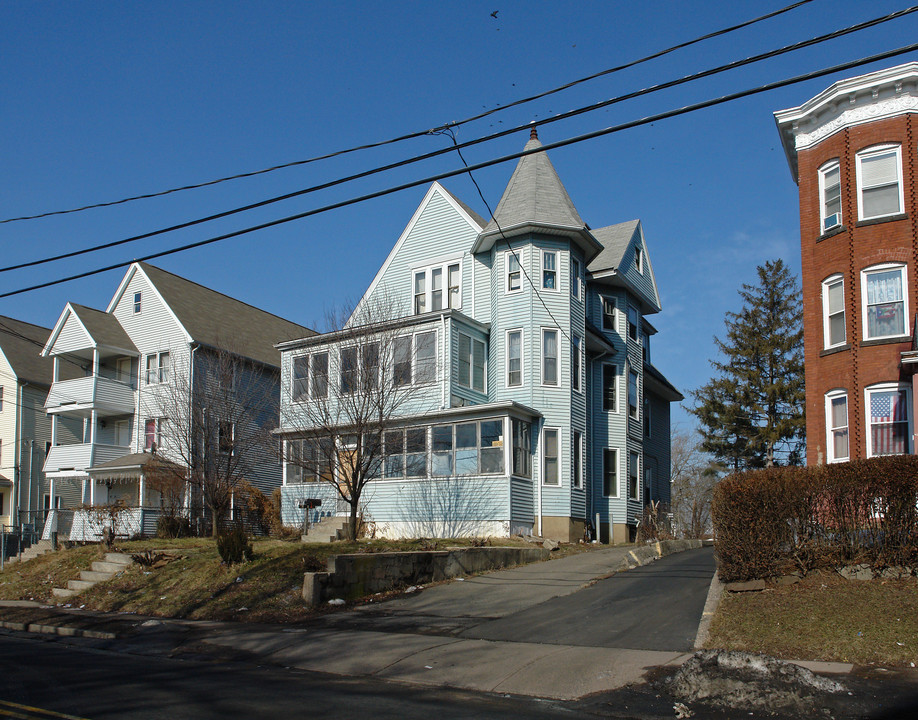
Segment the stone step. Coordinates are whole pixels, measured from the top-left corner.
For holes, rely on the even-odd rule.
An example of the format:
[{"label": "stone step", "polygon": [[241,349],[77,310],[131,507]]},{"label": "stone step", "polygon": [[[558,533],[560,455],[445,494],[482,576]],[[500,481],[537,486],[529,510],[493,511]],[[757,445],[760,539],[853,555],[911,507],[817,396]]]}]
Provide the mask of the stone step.
[{"label": "stone step", "polygon": [[94,561],[91,565],[92,571],[103,573],[109,573],[110,575],[124,571],[129,566],[120,562],[98,561]]},{"label": "stone step", "polygon": [[80,571],[80,578],[82,581],[95,582],[103,582],[111,579],[114,575],[114,573],[94,570],[89,571],[85,570]]},{"label": "stone step", "polygon": [[301,535],[301,542],[305,544],[314,544],[331,543],[337,541],[338,539],[337,535],[312,535],[311,533],[306,535]]},{"label": "stone step", "polygon": [[93,581],[81,580],[68,580],[67,583],[68,589],[70,589],[78,592],[89,589],[97,583]]},{"label": "stone step", "polygon": [[133,563],[133,559],[130,554],[123,553],[107,552],[103,561],[113,563],[119,563],[123,565],[129,565]]},{"label": "stone step", "polygon": [[69,598],[77,594],[78,591],[70,589],[58,588],[52,588],[52,594],[54,597],[65,598]]}]

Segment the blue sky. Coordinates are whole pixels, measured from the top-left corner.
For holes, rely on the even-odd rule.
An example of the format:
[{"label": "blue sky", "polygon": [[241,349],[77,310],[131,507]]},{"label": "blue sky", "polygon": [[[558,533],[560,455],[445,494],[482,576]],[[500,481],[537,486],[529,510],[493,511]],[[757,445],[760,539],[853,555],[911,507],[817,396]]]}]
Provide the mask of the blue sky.
[{"label": "blue sky", "polygon": [[[0,219],[75,207],[268,167],[459,120],[782,7],[790,2],[560,2],[527,3],[225,2],[128,3],[12,2],[0,4],[0,139],[5,180],[0,199]],[[798,200],[771,113],[801,103],[838,79],[916,59],[913,54],[552,151],[550,156],[581,215],[593,227],[641,218],[664,308],[655,318],[654,362],[685,394],[707,381],[725,311],[738,309],[738,286],[755,280],[755,266],[780,256],[799,273]],[[158,260],[154,264],[302,324],[320,328],[327,309],[354,301],[365,289],[426,191],[421,187]],[[171,225],[444,147],[446,137],[430,137],[203,189],[70,215],[0,225],[1,267]],[[459,141],[533,121],[840,28],[906,7],[907,2],[816,0],[785,15],[459,128]],[[908,44],[918,35],[918,13],[855,35],[540,128],[540,139],[547,143]],[[108,265],[460,167],[454,153],[392,172],[174,234],[28,270],[0,273],[0,292]],[[104,309],[124,272],[116,271],[0,301],[0,313],[51,327],[68,300]],[[523,149],[528,131],[466,150],[470,164]],[[486,198],[494,208],[515,164],[507,163],[475,172]],[[487,213],[467,176],[443,183],[483,215]]]}]

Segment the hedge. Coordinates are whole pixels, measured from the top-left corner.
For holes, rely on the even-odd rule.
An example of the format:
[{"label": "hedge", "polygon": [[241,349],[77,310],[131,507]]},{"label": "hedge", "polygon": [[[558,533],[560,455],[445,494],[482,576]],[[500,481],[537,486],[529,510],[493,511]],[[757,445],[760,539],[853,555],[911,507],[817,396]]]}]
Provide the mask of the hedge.
[{"label": "hedge", "polygon": [[880,457],[844,463],[803,467],[782,467],[732,474],[717,484],[713,495],[712,510],[719,575],[726,582],[772,577],[794,570],[805,573],[816,568],[835,568],[853,564],[867,564],[877,573],[890,566],[918,568],[918,455]]}]

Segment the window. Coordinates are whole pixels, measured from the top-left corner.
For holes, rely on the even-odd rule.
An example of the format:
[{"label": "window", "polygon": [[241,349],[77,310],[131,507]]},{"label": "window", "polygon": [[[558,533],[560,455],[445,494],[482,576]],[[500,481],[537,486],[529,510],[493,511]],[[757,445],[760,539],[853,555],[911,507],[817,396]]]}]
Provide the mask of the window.
[{"label": "window", "polygon": [[616,304],[614,299],[602,296],[601,298],[602,308],[602,329],[606,331],[616,332],[615,314]]},{"label": "window", "polygon": [[145,421],[144,449],[155,453],[162,445],[163,437],[165,436],[169,421],[165,418],[152,418]]},{"label": "window", "polygon": [[628,397],[629,417],[636,420],[639,419],[638,384],[638,373],[633,370],[629,370],[628,385]]},{"label": "window", "polygon": [[222,455],[233,455],[235,447],[234,423],[229,421],[220,421],[218,425],[218,452]]},{"label": "window", "polygon": [[559,430],[546,428],[543,431],[542,476],[542,483],[546,485],[560,485],[559,462]]},{"label": "window", "polygon": [[152,384],[168,382],[170,377],[170,352],[163,352],[158,354],[152,354],[147,356],[146,376],[148,384]]},{"label": "window", "polygon": [[637,341],[638,337],[638,333],[639,315],[637,309],[629,305],[627,310],[628,326],[628,335],[632,340]]},{"label": "window", "polygon": [[454,475],[463,476],[482,474],[499,474],[504,472],[504,459],[503,420],[485,420],[478,422],[459,423],[452,425],[436,426],[431,429],[432,450],[431,455],[431,475],[441,477]]},{"label": "window", "polygon": [[426,428],[411,428],[405,431],[405,471],[407,477],[427,477],[427,432]]},{"label": "window", "polygon": [[340,388],[341,394],[348,394],[357,391],[358,365],[358,347],[345,347],[340,349],[339,356]]},{"label": "window", "polygon": [[393,347],[394,381],[396,386],[410,385],[412,382],[412,337],[399,337],[394,340]]},{"label": "window", "polygon": [[843,278],[841,274],[832,276],[824,281],[822,285],[823,318],[824,324],[824,348],[831,348],[845,344],[846,340],[845,306],[844,301],[844,285]]},{"label": "window", "polygon": [[573,473],[573,488],[583,488],[583,434],[579,431],[575,430],[573,433],[572,461]]},{"label": "window", "polygon": [[582,262],[571,254],[571,293],[574,298],[578,300],[583,300],[582,277]]},{"label": "window", "polygon": [[553,329],[543,329],[542,334],[542,384],[558,386],[558,331]]},{"label": "window", "polygon": [[630,452],[628,466],[628,498],[631,500],[637,500],[639,496],[639,454],[636,452]]},{"label": "window", "polygon": [[834,391],[826,395],[827,456],[829,462],[836,462],[849,460],[849,443],[847,397],[846,391]]},{"label": "window", "polygon": [[453,262],[417,270],[413,274],[414,314],[420,314],[430,311],[439,311],[449,308],[459,309],[461,294],[461,268],[459,262]]},{"label": "window", "polygon": [[643,249],[641,245],[635,246],[635,251],[634,255],[635,259],[635,267],[638,273],[643,274],[644,270],[644,262]]},{"label": "window", "polygon": [[511,250],[505,254],[506,263],[507,283],[506,288],[507,292],[513,292],[521,290],[521,278],[520,257],[516,252]]},{"label": "window", "polygon": [[605,448],[603,451],[603,495],[606,497],[618,497],[618,456],[617,449],[611,448]]},{"label": "window", "polygon": [[906,286],[905,266],[886,265],[862,272],[862,284],[864,300],[864,312],[867,321],[865,325],[865,339],[899,336],[906,334],[907,301],[904,290]]},{"label": "window", "polygon": [[869,414],[867,442],[868,456],[903,454],[911,453],[910,446],[911,423],[909,389],[893,384],[868,388],[866,392]]},{"label": "window", "polygon": [[841,211],[840,180],[839,160],[833,160],[822,167],[819,171],[820,214],[821,226],[823,233],[832,228],[841,225],[842,220]]},{"label": "window", "polygon": [[542,250],[542,288],[545,289],[557,290],[557,276],[558,254],[556,251],[548,251]]},{"label": "window", "polygon": [[522,386],[522,330],[509,330],[506,335],[507,351],[507,387]]},{"label": "window", "polygon": [[512,428],[512,474],[517,476],[531,478],[531,424],[513,418],[511,422]]},{"label": "window", "polygon": [[327,397],[328,385],[328,369],[329,357],[327,352],[324,352],[311,355],[311,374],[312,396],[315,398],[323,398]]},{"label": "window", "polygon": [[394,382],[396,386],[402,386],[436,381],[436,364],[437,352],[435,331],[429,331],[409,336],[395,338],[393,345]]},{"label": "window", "polygon": [[650,401],[645,397],[643,404],[643,416],[644,436],[648,438],[651,436],[651,418]]},{"label": "window", "polygon": [[645,364],[650,362],[650,336],[647,332],[642,332],[641,336],[642,358]]},{"label": "window", "polygon": [[135,292],[133,296],[133,314],[140,314],[142,305],[142,292]]},{"label": "window", "polygon": [[573,335],[571,344],[572,352],[572,386],[575,391],[582,391],[581,377],[582,373],[582,341],[580,337]]},{"label": "window", "polygon": [[293,358],[292,371],[292,399],[295,401],[302,401],[308,398],[308,376],[310,356],[301,356]]},{"label": "window", "polygon": [[901,177],[900,146],[883,146],[858,153],[856,159],[859,213],[859,219],[864,220],[894,215],[902,212],[903,204]]},{"label": "window", "polygon": [[612,412],[617,412],[617,366],[609,364],[602,364],[602,407],[603,411]]},{"label": "window", "polygon": [[458,333],[458,352],[457,381],[460,385],[484,392],[485,388],[485,346],[483,342],[463,334]]},{"label": "window", "polygon": [[379,383],[380,346],[378,342],[369,342],[361,346],[360,351],[361,369],[360,367],[361,388],[366,392],[371,392],[377,388]]}]

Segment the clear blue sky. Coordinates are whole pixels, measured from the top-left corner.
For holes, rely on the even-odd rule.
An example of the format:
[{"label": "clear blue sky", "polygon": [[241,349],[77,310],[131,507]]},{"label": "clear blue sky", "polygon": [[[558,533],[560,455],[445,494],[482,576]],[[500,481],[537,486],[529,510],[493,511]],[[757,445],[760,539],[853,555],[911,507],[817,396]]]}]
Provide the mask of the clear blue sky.
[{"label": "clear blue sky", "polygon": [[[791,0],[744,2],[565,2],[511,3],[252,2],[96,3],[10,1],[0,5],[0,132],[4,179],[0,202],[1,218],[75,207],[267,167],[438,125],[530,95],[782,7]],[[556,150],[550,156],[584,220],[594,227],[641,218],[663,303],[653,347],[653,362],[685,393],[706,382],[725,311],[738,309],[737,287],[754,280],[756,264],[779,257],[799,271],[798,200],[771,112],[799,104],[840,78],[916,59],[911,55]],[[418,188],[155,261],[156,265],[305,325],[321,327],[327,309],[352,301],[364,291],[425,192]],[[152,200],[52,218],[0,225],[0,266],[117,239],[298,189],[444,146],[444,137],[423,137],[408,143]],[[534,120],[847,26],[907,6],[907,2],[816,0],[783,16],[460,128],[460,141]],[[918,14],[835,41],[539,129],[545,143],[908,44],[918,38]],[[121,261],[459,167],[453,153],[391,173],[182,232],[39,268],[0,274],[3,291]],[[0,301],[0,313],[51,327],[68,300],[104,309],[123,273],[119,270]],[[470,164],[521,150],[528,132],[466,150]],[[512,172],[513,162],[479,171],[476,177],[493,208]],[[482,214],[487,214],[467,176],[443,183]]]}]

